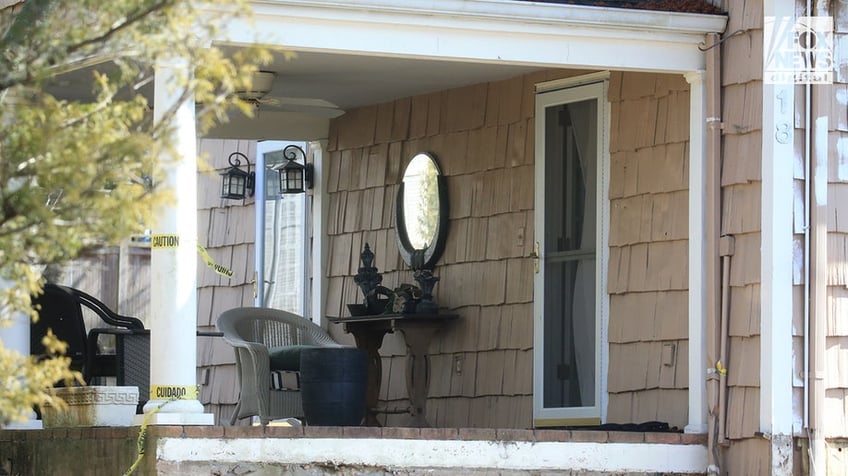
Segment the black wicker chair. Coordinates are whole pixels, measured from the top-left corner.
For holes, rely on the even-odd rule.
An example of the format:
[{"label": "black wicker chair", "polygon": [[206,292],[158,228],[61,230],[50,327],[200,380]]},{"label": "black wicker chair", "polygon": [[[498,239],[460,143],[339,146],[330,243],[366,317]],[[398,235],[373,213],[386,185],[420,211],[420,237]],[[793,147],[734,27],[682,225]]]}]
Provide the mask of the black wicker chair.
[{"label": "black wicker chair", "polygon": [[[71,368],[81,372],[86,383],[91,384],[94,379],[100,377],[117,377],[116,354],[101,352],[100,338],[104,335],[113,334],[124,334],[131,331],[144,329],[144,324],[138,318],[120,315],[114,312],[103,303],[89,294],[74,288],[49,283],[44,286],[44,293],[33,298],[33,305],[39,313],[39,319],[31,324],[30,351],[32,355],[47,356],[41,341],[48,328],[61,340],[68,344],[67,356],[71,358]],[[86,328],[83,312],[84,307],[94,312],[102,321],[101,327]]]}]

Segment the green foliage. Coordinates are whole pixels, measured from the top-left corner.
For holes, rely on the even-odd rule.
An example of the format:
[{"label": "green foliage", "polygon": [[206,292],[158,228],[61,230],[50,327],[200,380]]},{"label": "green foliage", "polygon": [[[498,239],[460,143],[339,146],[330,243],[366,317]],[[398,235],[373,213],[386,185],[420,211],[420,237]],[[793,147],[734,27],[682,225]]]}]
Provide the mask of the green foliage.
[{"label": "green foliage", "polygon": [[[227,110],[236,106],[249,115],[247,105],[238,103],[235,92],[246,89],[257,65],[270,59],[268,51],[247,48],[231,55],[209,45],[226,20],[247,11],[246,0],[197,1],[168,0],[28,0],[17,6],[0,10],[0,278],[15,283],[0,292],[0,324],[7,323],[14,312],[25,312],[35,317],[29,297],[41,290],[40,268],[72,259],[89,247],[114,244],[148,227],[158,210],[169,202],[170,192],[161,188],[163,173],[173,163],[175,141],[168,121],[182,102],[196,101],[200,131],[225,118]],[[48,401],[51,383],[76,376],[67,371],[67,359],[54,359],[36,363],[0,348],[0,374],[5,379],[0,396],[0,423],[21,417],[15,411]],[[194,75],[177,76],[169,87],[181,100],[169,111],[157,111],[162,121],[153,121],[152,87],[154,70],[161,66],[186,66]]]}]

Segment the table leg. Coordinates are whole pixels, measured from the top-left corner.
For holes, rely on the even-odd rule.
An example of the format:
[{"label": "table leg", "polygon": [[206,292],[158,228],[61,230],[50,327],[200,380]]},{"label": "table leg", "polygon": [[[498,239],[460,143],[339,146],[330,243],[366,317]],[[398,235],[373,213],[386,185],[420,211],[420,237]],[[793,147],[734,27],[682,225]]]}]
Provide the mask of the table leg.
[{"label": "table leg", "polygon": [[361,329],[353,328],[347,330],[353,334],[357,347],[366,351],[368,360],[368,380],[366,394],[366,407],[365,426],[380,426],[376,416],[376,410],[379,397],[382,379],[382,361],[378,351],[382,343],[383,338],[386,332],[367,329]]},{"label": "table leg", "polygon": [[430,343],[433,337],[438,331],[438,327],[432,326],[415,326],[415,328],[400,329],[404,334],[408,350],[407,361],[406,384],[411,406],[411,412],[414,424],[419,427],[428,427],[429,425],[426,419],[426,407],[429,388],[430,370],[430,365],[428,352]]}]

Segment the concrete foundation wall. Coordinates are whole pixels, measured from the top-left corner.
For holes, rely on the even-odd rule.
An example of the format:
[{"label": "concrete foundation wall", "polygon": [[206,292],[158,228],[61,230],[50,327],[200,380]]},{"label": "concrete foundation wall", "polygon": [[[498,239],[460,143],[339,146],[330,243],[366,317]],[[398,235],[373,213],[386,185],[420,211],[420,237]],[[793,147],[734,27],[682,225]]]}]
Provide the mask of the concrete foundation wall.
[{"label": "concrete foundation wall", "polygon": [[[457,428],[331,427],[157,426],[148,428],[144,454],[134,475],[222,475],[240,474],[263,475],[295,474],[300,475],[404,475],[507,474],[511,475],[642,474],[702,474],[706,464],[706,444],[704,435],[687,435],[672,433],[638,433],[595,431],[529,430]],[[123,475],[135,461],[139,427],[117,428],[100,428],[0,431],[0,475]]]}]

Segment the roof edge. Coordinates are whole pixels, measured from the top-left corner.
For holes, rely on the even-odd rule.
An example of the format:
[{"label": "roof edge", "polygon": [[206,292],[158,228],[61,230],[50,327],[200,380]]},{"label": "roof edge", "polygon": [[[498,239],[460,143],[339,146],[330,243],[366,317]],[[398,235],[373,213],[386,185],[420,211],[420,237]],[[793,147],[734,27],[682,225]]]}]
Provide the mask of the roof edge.
[{"label": "roof edge", "polygon": [[636,30],[684,34],[721,33],[726,29],[727,19],[725,15],[648,10],[509,0],[404,0],[400,6],[396,0],[252,0],[251,4],[260,9],[289,6],[365,12],[379,12],[421,16],[446,16],[471,20],[494,20],[566,26],[595,27],[609,29]]}]

